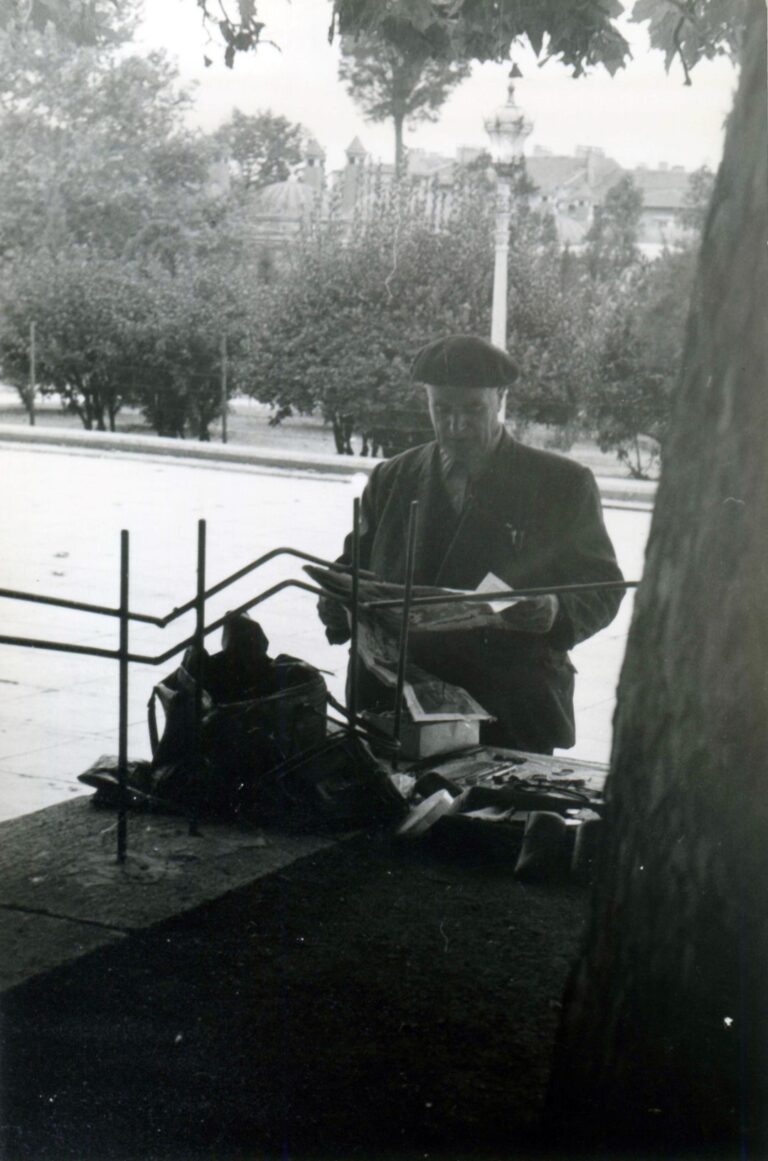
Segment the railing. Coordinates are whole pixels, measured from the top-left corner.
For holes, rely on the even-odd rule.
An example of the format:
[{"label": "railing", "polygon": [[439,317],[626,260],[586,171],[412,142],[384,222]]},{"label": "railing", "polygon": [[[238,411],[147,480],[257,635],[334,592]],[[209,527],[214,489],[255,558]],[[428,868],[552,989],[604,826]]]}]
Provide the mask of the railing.
[{"label": "railing", "polygon": [[[129,664],[161,665],[189,647],[194,646],[198,670],[196,674],[195,727],[196,752],[201,754],[203,644],[206,637],[224,625],[225,617],[205,625],[205,602],[239,580],[278,557],[287,556],[325,567],[351,571],[344,566],[289,547],[276,547],[206,590],[206,522],[201,519],[198,523],[197,554],[197,587],[195,597],[163,616],[156,616],[131,610],[129,605],[130,545],[129,531],[123,530],[120,535],[120,603],[115,607],[8,589],[0,589],[0,598],[39,604],[119,619],[119,644],[117,650],[60,641],[0,634],[0,644],[61,652],[117,661],[119,666],[118,746],[118,786],[117,859],[121,864],[127,857],[128,769],[127,745]],[[131,652],[129,646],[129,624],[133,622],[164,628],[183,615],[195,611],[196,624],[194,633],[161,653],[154,655]],[[284,589],[295,588],[317,595],[324,595],[320,588],[297,579],[288,579],[274,585],[230,611],[228,615],[245,612]],[[195,809],[190,820],[190,833],[197,833],[198,817]],[[355,542],[359,541],[359,515],[356,501],[355,516]]]},{"label": "railing", "polygon": [[[120,533],[120,600],[118,608],[9,589],[0,589],[0,597],[119,619],[119,644],[117,650],[42,639],[0,635],[0,644],[68,653],[118,661],[119,665],[117,862],[123,863],[127,857],[128,771],[127,747],[129,664],[161,665],[192,645],[197,665],[194,722],[196,754],[202,755],[202,710],[204,639],[224,625],[226,618],[249,610],[285,589],[294,588],[329,599],[336,599],[346,606],[347,602],[314,585],[292,578],[278,582],[207,626],[205,622],[205,602],[274,559],[285,556],[351,574],[350,627],[351,636],[348,717],[353,729],[358,725],[358,636],[360,611],[402,606],[392,741],[396,757],[400,741],[403,695],[408,645],[410,610],[417,606],[458,601],[516,600],[522,597],[600,589],[637,587],[637,581],[602,582],[489,593],[413,597],[418,503],[411,504],[407,538],[406,574],[402,597],[365,602],[359,601],[360,555],[360,500],[354,499],[351,566],[347,566],[289,547],[274,548],[206,590],[206,520],[198,520],[196,595],[163,617],[132,611],[129,604],[130,539],[128,530]],[[156,656],[129,651],[129,625],[133,622],[164,628],[183,615],[195,611],[195,632]],[[199,810],[194,808],[189,823],[191,834],[198,834]]]}]

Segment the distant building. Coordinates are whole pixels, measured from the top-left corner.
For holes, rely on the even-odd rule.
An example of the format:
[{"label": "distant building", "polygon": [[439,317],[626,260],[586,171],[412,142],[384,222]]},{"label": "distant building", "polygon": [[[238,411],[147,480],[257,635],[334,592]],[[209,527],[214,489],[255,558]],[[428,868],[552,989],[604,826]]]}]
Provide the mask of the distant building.
[{"label": "distant building", "polygon": [[[538,147],[525,159],[528,176],[535,188],[530,196],[531,204],[552,215],[560,243],[572,248],[581,246],[610,189],[628,172],[643,195],[639,242],[641,250],[651,257],[686,237],[683,216],[691,176],[680,166],[639,167],[628,171],[597,147],[579,146],[573,156],[554,155]],[[306,144],[304,164],[298,176],[263,187],[250,195],[246,211],[248,234],[257,245],[278,255],[295,235],[314,221],[335,219],[342,226],[357,212],[364,212],[379,190],[387,188],[395,179],[394,165],[373,161],[357,136],[347,148],[344,168],[326,176],[324,151],[313,137]],[[448,204],[458,169],[479,161],[486,151],[477,147],[461,146],[454,159],[415,148],[407,152],[407,172],[415,190],[432,200],[438,219]]]}]

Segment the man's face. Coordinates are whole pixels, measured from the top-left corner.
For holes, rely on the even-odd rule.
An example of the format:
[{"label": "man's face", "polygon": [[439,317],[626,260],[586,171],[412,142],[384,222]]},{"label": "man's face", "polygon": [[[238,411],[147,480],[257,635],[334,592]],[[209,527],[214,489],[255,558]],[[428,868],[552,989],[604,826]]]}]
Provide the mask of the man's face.
[{"label": "man's face", "polygon": [[481,388],[439,387],[428,385],[427,389],[429,412],[440,449],[453,461],[471,468],[480,462],[493,445],[501,425],[498,416],[503,392],[496,388]]}]

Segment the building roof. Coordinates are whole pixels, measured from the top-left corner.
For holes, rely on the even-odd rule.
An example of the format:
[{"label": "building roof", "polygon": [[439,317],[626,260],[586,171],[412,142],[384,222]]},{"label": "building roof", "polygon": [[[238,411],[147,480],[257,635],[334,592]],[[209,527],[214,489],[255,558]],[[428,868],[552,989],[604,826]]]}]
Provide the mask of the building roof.
[{"label": "building roof", "polygon": [[683,209],[686,205],[686,199],[689,191],[690,175],[681,168],[653,170],[639,168],[630,171],[633,180],[643,194],[643,203],[645,208]]},{"label": "building roof", "polygon": [[304,154],[306,158],[311,158],[321,160],[325,160],[326,156],[326,152],[320,145],[317,140],[313,135],[309,135],[305,143]]},{"label": "building roof", "polygon": [[544,197],[550,198],[556,195],[567,193],[571,198],[601,202],[605,192],[624,173],[618,163],[596,151],[589,151],[577,156],[534,155],[526,158],[526,170],[529,177]]},{"label": "building roof", "polygon": [[366,151],[358,136],[355,137],[347,148],[346,153],[347,156],[366,156]]},{"label": "building roof", "polygon": [[300,220],[315,207],[317,194],[311,186],[295,179],[291,179],[284,181],[270,184],[256,191],[250,198],[250,213],[256,216],[275,217]]}]

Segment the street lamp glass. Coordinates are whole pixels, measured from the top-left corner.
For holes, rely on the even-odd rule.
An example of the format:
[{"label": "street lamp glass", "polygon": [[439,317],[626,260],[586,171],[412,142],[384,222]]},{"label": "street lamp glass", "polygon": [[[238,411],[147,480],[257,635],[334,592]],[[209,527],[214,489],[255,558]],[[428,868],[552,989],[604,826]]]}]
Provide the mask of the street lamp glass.
[{"label": "street lamp glass", "polygon": [[506,103],[500,107],[484,120],[484,126],[491,143],[491,157],[495,165],[507,165],[513,162],[522,154],[525,141],[532,129],[532,124],[526,118],[515,102],[514,93],[514,84],[510,81]]}]

